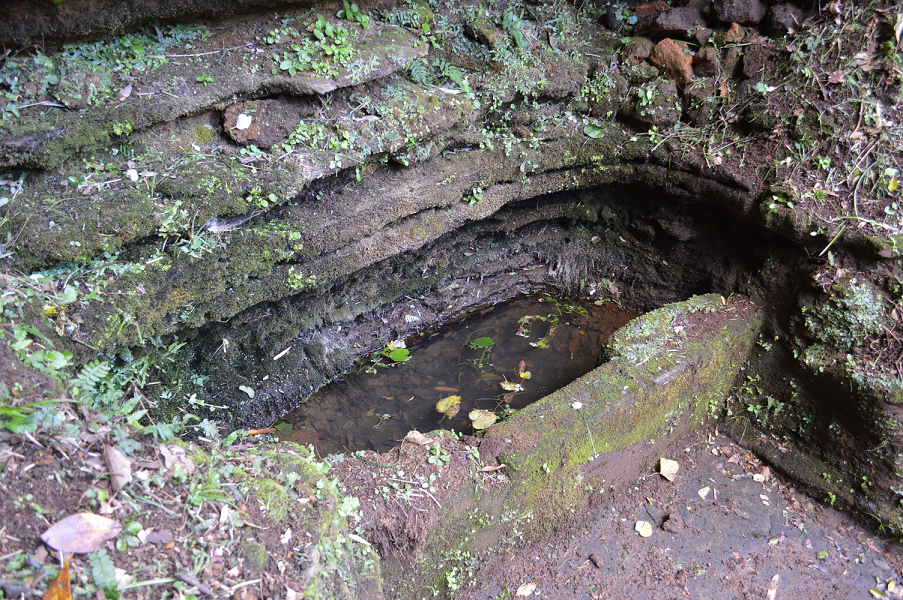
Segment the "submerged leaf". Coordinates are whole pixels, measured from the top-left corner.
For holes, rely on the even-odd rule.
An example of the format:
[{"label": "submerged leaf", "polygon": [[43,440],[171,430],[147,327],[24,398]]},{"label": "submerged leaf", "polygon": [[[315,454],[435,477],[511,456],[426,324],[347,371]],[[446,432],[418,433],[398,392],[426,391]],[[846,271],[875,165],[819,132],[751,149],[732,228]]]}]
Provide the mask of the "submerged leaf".
[{"label": "submerged leaf", "polygon": [[79,513],[66,517],[49,528],[41,535],[41,539],[49,546],[65,553],[76,554],[85,554],[96,551],[103,542],[117,536],[123,527],[118,522],[92,513]]},{"label": "submerged leaf", "polygon": [[505,381],[500,383],[501,388],[506,391],[519,391],[520,385],[513,382]]},{"label": "submerged leaf", "polygon": [[469,413],[468,417],[471,419],[474,429],[481,430],[487,428],[496,422],[498,418],[496,414],[487,410],[474,410]]},{"label": "submerged leaf", "polygon": [[461,400],[461,396],[453,395],[440,400],[436,405],[436,410],[441,413],[447,415],[454,408],[457,414]]},{"label": "submerged leaf", "polygon": [[470,342],[470,346],[474,348],[484,348],[492,346],[494,343],[493,339],[489,337],[482,337]]}]

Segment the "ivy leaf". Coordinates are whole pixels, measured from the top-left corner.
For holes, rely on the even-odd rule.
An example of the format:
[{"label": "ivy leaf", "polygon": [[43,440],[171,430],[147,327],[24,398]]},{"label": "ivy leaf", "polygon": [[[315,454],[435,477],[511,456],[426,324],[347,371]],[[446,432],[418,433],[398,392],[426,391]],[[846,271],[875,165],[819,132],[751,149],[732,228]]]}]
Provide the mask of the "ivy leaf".
[{"label": "ivy leaf", "polygon": [[401,362],[406,360],[409,358],[410,352],[409,350],[403,348],[399,348],[389,352],[386,356],[392,360],[396,362]]},{"label": "ivy leaf", "polygon": [[109,600],[117,600],[120,595],[117,584],[115,565],[105,549],[101,549],[97,552],[93,553],[90,557],[91,568],[95,586],[104,592],[105,597]]},{"label": "ivy leaf", "polygon": [[604,133],[604,128],[591,123],[584,126],[584,134],[591,138],[597,139],[603,137]]}]

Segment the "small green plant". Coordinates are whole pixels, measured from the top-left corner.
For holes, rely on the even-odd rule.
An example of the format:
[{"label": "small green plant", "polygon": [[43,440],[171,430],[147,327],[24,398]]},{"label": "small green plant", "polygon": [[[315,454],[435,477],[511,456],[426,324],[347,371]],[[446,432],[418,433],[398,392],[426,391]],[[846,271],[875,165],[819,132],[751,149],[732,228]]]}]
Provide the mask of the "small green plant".
[{"label": "small green plant", "polygon": [[206,87],[208,83],[212,83],[214,78],[210,77],[207,73],[202,73],[201,75],[196,78],[196,81],[203,84]]},{"label": "small green plant", "polygon": [[834,505],[836,501],[836,495],[832,492],[827,492],[827,496],[825,500],[830,506]]},{"label": "small green plant", "polygon": [[494,344],[494,340],[489,337],[480,337],[467,343],[467,347],[474,350],[480,350],[481,352],[479,358],[470,361],[476,369],[482,371],[490,359]]},{"label": "small green plant", "polygon": [[438,443],[437,443],[430,447],[430,455],[428,459],[428,463],[437,466],[441,466],[450,461],[450,454]]},{"label": "small green plant", "polygon": [[369,28],[370,22],[370,18],[360,12],[358,5],[355,3],[349,4],[347,0],[343,0],[343,9],[338,11],[337,16],[338,18],[358,22],[363,29]]}]

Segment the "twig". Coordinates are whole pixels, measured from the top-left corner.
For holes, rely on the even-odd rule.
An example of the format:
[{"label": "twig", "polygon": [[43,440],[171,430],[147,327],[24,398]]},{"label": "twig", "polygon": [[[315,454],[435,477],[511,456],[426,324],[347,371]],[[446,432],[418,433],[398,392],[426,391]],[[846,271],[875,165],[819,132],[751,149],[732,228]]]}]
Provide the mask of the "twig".
[{"label": "twig", "polygon": [[200,582],[194,574],[187,572],[176,573],[175,577],[187,584],[197,587],[200,592],[208,596],[214,597],[215,593],[207,586]]},{"label": "twig", "polygon": [[201,53],[187,54],[181,54],[165,55],[166,58],[193,57],[209,55],[234,50],[241,48],[246,48],[249,46],[246,44],[243,45],[211,51]]}]

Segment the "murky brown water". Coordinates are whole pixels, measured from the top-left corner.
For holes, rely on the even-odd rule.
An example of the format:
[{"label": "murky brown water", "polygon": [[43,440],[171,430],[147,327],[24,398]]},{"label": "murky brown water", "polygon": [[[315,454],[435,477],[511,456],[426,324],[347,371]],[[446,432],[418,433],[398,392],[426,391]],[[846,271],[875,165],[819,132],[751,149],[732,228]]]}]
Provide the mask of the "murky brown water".
[{"label": "murky brown water", "polygon": [[[363,450],[385,451],[397,445],[412,428],[424,432],[442,428],[471,433],[473,429],[467,415],[473,409],[492,410],[502,417],[537,400],[595,368],[603,344],[611,334],[635,316],[610,303],[599,307],[587,301],[574,301],[546,295],[522,295],[504,303],[479,309],[415,340],[406,340],[410,356],[406,362],[396,364],[387,356],[362,363],[361,370],[316,392],[300,409],[284,418],[294,429],[282,438],[302,444],[313,444],[321,454]],[[436,402],[453,394],[461,397],[459,413],[450,419],[436,411]],[[529,374],[529,380],[519,376],[520,362]],[[515,383],[521,387],[513,393],[503,388]]]}]

